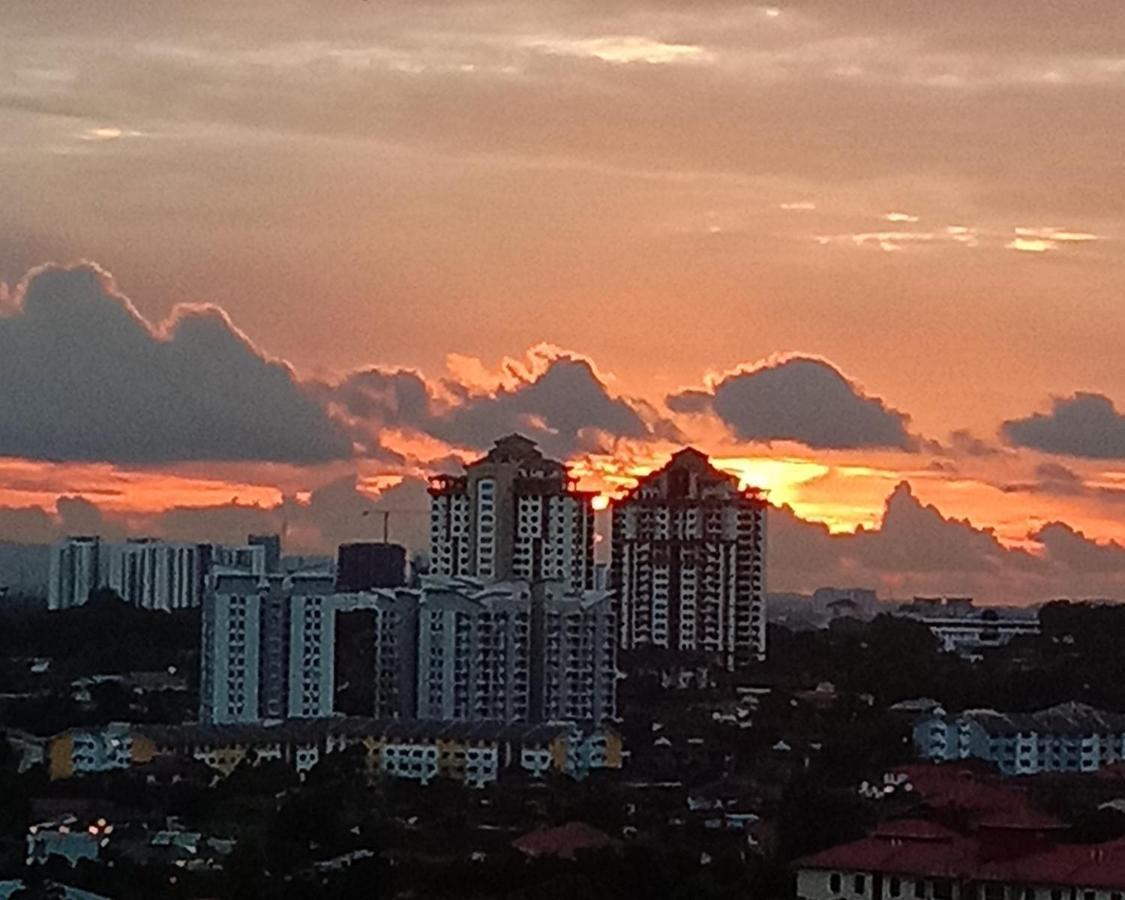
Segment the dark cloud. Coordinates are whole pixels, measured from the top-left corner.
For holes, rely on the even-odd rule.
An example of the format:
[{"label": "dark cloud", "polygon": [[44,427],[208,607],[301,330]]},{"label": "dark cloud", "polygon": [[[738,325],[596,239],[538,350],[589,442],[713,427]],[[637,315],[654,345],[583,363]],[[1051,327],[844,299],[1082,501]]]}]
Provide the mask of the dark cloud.
[{"label": "dark cloud", "polygon": [[651,430],[634,408],[624,399],[612,396],[586,360],[562,357],[552,361],[540,377],[509,389],[501,389],[495,395],[475,397],[449,411],[433,424],[432,433],[455,444],[477,447],[489,447],[497,435],[520,432],[537,441],[547,453],[566,457],[577,451],[604,449],[600,437],[643,438],[651,436]]},{"label": "dark cloud", "polygon": [[881,399],[869,396],[826,361],[812,358],[795,357],[781,362],[729,375],[716,385],[709,397],[701,391],[687,391],[667,397],[668,406],[675,411],[701,412],[706,402],[740,439],[755,441],[792,440],[817,449],[882,448],[914,450],[919,440],[908,432],[909,417],[885,404]]},{"label": "dark cloud", "polygon": [[907,484],[903,483],[888,498],[882,523],[878,528],[832,535],[824,525],[801,520],[787,507],[770,510],[769,580],[772,591],[808,591],[829,584],[860,584],[877,588],[883,596],[907,598],[915,594],[968,594],[987,602],[1028,603],[1060,596],[1100,596],[1125,598],[1125,548],[1115,543],[1097,543],[1065,523],[1052,523],[1030,536],[1035,552],[1002,545],[990,530],[974,527],[970,522],[945,516],[937,508],[921,503]]},{"label": "dark cloud", "polygon": [[1110,573],[1125,574],[1125,548],[1116,542],[1099,543],[1087,538],[1083,533],[1064,523],[1052,521],[1032,536],[1046,549],[1051,560],[1065,567],[1079,576],[1091,573]]},{"label": "dark cloud", "polygon": [[1004,439],[1013,445],[1035,449],[1049,453],[1096,459],[1125,459],[1125,415],[1118,411],[1110,398],[1099,393],[1077,392],[1070,397],[1053,399],[1050,413],[1035,413],[1025,418],[1005,421],[1001,429]]},{"label": "dark cloud", "polygon": [[313,399],[302,390],[287,365],[267,358],[215,306],[180,307],[163,329],[153,328],[115,288],[111,276],[91,263],[68,268],[46,267],[33,272],[16,292],[16,310],[0,321],[0,455],[57,460],[102,460],[131,463],[195,460],[256,460],[310,464],[349,456],[351,444]]},{"label": "dark cloud", "polygon": [[547,453],[566,458],[579,451],[602,450],[616,438],[645,438],[660,434],[637,410],[644,405],[613,396],[586,359],[562,356],[552,359],[541,373],[533,377],[511,371],[507,374],[517,378],[516,386],[498,389],[492,393],[480,393],[447,378],[441,388],[453,398],[450,402],[438,403],[425,379],[415,372],[366,369],[350,375],[339,384],[321,392],[329,401],[340,405],[347,414],[377,432],[380,427],[410,428],[457,446],[488,448],[498,435],[519,431],[538,442]]}]

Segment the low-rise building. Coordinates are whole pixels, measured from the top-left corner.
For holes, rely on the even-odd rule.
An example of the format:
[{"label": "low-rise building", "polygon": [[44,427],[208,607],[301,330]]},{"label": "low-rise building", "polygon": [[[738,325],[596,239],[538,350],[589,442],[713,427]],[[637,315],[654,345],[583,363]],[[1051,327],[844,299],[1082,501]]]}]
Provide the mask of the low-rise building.
[{"label": "low-rise building", "polygon": [[796,862],[797,896],[801,900],[924,898],[930,900],[1120,900],[1125,894],[1125,840],[1093,845],[1061,844],[1058,824],[1042,819],[1019,821],[998,820],[982,824],[975,833],[967,836],[931,821],[901,820],[884,823],[866,838],[827,850]]},{"label": "low-rise building", "polygon": [[71,729],[49,739],[47,751],[48,774],[52,781],[87,774],[126,769],[149,761],[155,756],[155,747],[145,736],[134,731],[129,724],[114,723],[101,728]]},{"label": "low-rise building", "polygon": [[913,730],[914,745],[922,758],[932,760],[980,759],[991,763],[1006,775],[1091,772],[1125,759],[1125,715],[1099,710],[1085,704],[1070,702],[1032,713],[1004,713],[989,709],[973,709],[951,716],[940,708],[917,722]]},{"label": "low-rise building", "polygon": [[389,719],[336,718],[323,720],[289,721],[271,725],[187,726],[136,726],[137,731],[154,745],[157,756],[176,756],[198,760],[226,777],[242,764],[256,765],[271,760],[281,760],[303,775],[328,754],[359,746],[364,748],[369,772],[428,783],[436,778],[448,778],[476,788],[495,782],[508,772],[539,776],[553,772],[580,779],[596,769],[620,769],[624,760],[620,735],[612,729],[580,727],[569,723],[528,725],[493,722],[474,723]]},{"label": "low-rise building", "polygon": [[1039,634],[1040,628],[1037,609],[1009,607],[977,608],[970,597],[915,597],[912,603],[901,605],[897,614],[924,623],[940,641],[943,649],[948,652],[955,652],[968,657],[979,657],[982,650],[1003,646],[1017,636]]}]

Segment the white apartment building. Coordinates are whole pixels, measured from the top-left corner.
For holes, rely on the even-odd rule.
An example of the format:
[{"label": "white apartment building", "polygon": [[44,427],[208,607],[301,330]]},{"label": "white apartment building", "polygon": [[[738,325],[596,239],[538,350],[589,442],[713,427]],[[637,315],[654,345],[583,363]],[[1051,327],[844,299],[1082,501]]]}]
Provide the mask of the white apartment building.
[{"label": "white apartment building", "polygon": [[532,676],[533,714],[536,721],[572,721],[598,723],[616,717],[617,651],[616,617],[609,591],[570,591],[562,581],[539,583],[533,587],[533,671]]},{"label": "white apartment building", "polygon": [[217,575],[203,604],[200,697],[200,722],[215,724],[253,723],[266,719],[322,717],[332,714],[334,651],[334,578],[325,575],[255,576],[242,573]]},{"label": "white apartment building", "polygon": [[114,590],[127,602],[139,608],[163,611],[191,608],[200,606],[204,589],[208,562],[207,548],[198,544],[170,543],[154,539],[137,539],[108,546],[108,586]]},{"label": "white apartment building", "polygon": [[95,536],[71,536],[60,541],[51,548],[48,588],[48,609],[57,610],[84,605],[91,590],[108,586],[130,604],[142,609],[169,611],[200,606],[206,587],[206,577],[211,572],[265,574],[267,548],[259,545],[225,547],[217,545],[169,542],[154,538],[130,539],[123,543],[105,543]]},{"label": "white apartment building", "polygon": [[519,579],[529,580],[562,579],[581,589],[594,587],[594,517],[591,493],[577,491],[563,463],[545,458],[533,441],[515,434],[498,440],[488,455],[466,466],[464,476],[439,476],[431,480],[431,574],[450,576],[470,575],[485,581]]},{"label": "white apartment building", "polygon": [[973,709],[951,716],[940,708],[917,722],[913,730],[914,745],[921,758],[938,761],[975,758],[990,762],[1006,775],[1091,772],[1125,759],[1125,715],[1102,711],[1081,703],[1070,702],[1032,713],[1002,713],[988,709]]},{"label": "white apartment building", "polygon": [[104,585],[104,575],[105,561],[103,548],[99,538],[95,536],[70,536],[52,546],[50,557],[48,589],[48,610],[60,610],[85,605],[91,591]]},{"label": "white apartment building", "polygon": [[621,647],[627,649],[647,645],[686,651],[700,651],[720,656],[730,668],[737,661],[764,659],[766,648],[765,572],[766,502],[757,490],[740,488],[737,478],[714,468],[704,454],[690,447],[674,454],[667,466],[644,478],[626,496],[613,502],[611,586],[617,597]]},{"label": "white apartment building", "polygon": [[417,718],[446,720],[516,722],[530,720],[531,642],[531,589],[525,582],[497,583],[486,586],[468,581],[433,579],[425,587],[418,608],[417,681]]}]

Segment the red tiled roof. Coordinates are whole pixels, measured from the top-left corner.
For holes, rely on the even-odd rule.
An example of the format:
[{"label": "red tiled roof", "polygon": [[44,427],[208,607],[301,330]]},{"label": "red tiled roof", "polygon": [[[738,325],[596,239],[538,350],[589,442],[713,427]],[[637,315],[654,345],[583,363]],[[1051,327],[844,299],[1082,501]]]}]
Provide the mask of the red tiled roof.
[{"label": "red tiled roof", "polygon": [[573,860],[577,852],[615,847],[620,843],[605,833],[583,822],[570,822],[557,827],[539,829],[521,836],[512,842],[512,846],[526,855],[533,857],[551,856],[566,859]]},{"label": "red tiled roof", "polygon": [[978,839],[955,836],[939,839],[929,836],[918,838],[906,836],[917,823],[900,827],[900,835],[892,837],[876,835],[828,850],[797,862],[797,868],[866,872],[935,878],[966,878],[983,881],[1097,888],[1125,888],[1125,841],[1120,840],[1098,845],[1056,845],[1044,849],[1029,845],[1027,853],[1006,854],[1003,858],[990,858],[987,844]]}]

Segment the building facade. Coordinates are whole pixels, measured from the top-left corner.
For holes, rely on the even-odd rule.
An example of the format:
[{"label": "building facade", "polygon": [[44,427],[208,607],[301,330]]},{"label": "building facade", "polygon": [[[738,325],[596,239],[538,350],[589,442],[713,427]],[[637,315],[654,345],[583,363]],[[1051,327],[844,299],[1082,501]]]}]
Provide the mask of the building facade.
[{"label": "building facade", "polygon": [[532,714],[535,721],[580,721],[601,722],[616,717],[617,670],[617,638],[616,617],[610,593],[606,591],[569,591],[563,582],[539,582],[532,587]]},{"label": "building facade", "polygon": [[416,715],[418,620],[419,592],[400,588],[336,595],[336,712],[387,719],[413,719]]},{"label": "building facade", "polygon": [[260,720],[327,716],[332,713],[335,634],[334,579],[325,575],[261,576],[237,573],[217,575],[203,605],[201,650],[200,721],[213,724],[250,723]]},{"label": "building facade", "polygon": [[968,710],[952,717],[940,709],[918,721],[913,730],[913,738],[918,755],[927,760],[943,761],[974,758],[991,763],[1006,775],[1092,772],[1125,759],[1125,715],[1098,710],[1085,704],[1069,702],[1036,712],[1007,714],[987,709]]},{"label": "building facade", "polygon": [[612,728],[581,726],[566,723],[524,724],[412,721],[336,717],[322,720],[292,721],[269,725],[234,725],[136,726],[134,738],[152,747],[154,757],[195,759],[226,777],[240,766],[280,760],[303,775],[327,755],[357,746],[363,747],[368,771],[427,784],[436,779],[448,779],[479,788],[512,774],[541,777],[553,772],[581,780],[594,770],[620,769],[623,763],[622,737]]},{"label": "building facade", "polygon": [[417,718],[438,720],[524,722],[531,719],[531,591],[527,583],[496,583],[489,585],[435,581],[423,590],[418,609],[417,674]]},{"label": "building facade", "polygon": [[689,447],[675,454],[665,467],[643,479],[626,495],[612,504],[612,544],[611,587],[617,597],[621,647],[627,649],[648,645],[684,651],[700,651],[720,657],[729,668],[739,662],[764,658],[766,650],[765,574],[766,502],[759,492],[740,488],[738,479],[714,468],[705,455]]},{"label": "building facade", "polygon": [[202,600],[210,558],[209,548],[198,544],[170,543],[145,537],[109,546],[107,584],[125,601],[138,608],[163,611],[198,607]]},{"label": "building facade", "polygon": [[104,585],[105,560],[101,540],[95,536],[70,536],[56,543],[51,550],[49,568],[48,595],[48,610],[60,610],[85,605],[91,591]]},{"label": "building facade", "polygon": [[561,579],[581,589],[594,587],[594,517],[591,493],[577,490],[563,463],[545,458],[532,441],[515,434],[498,440],[488,455],[466,466],[463,476],[439,476],[431,481],[431,574],[450,576],[470,575],[485,581]]}]

